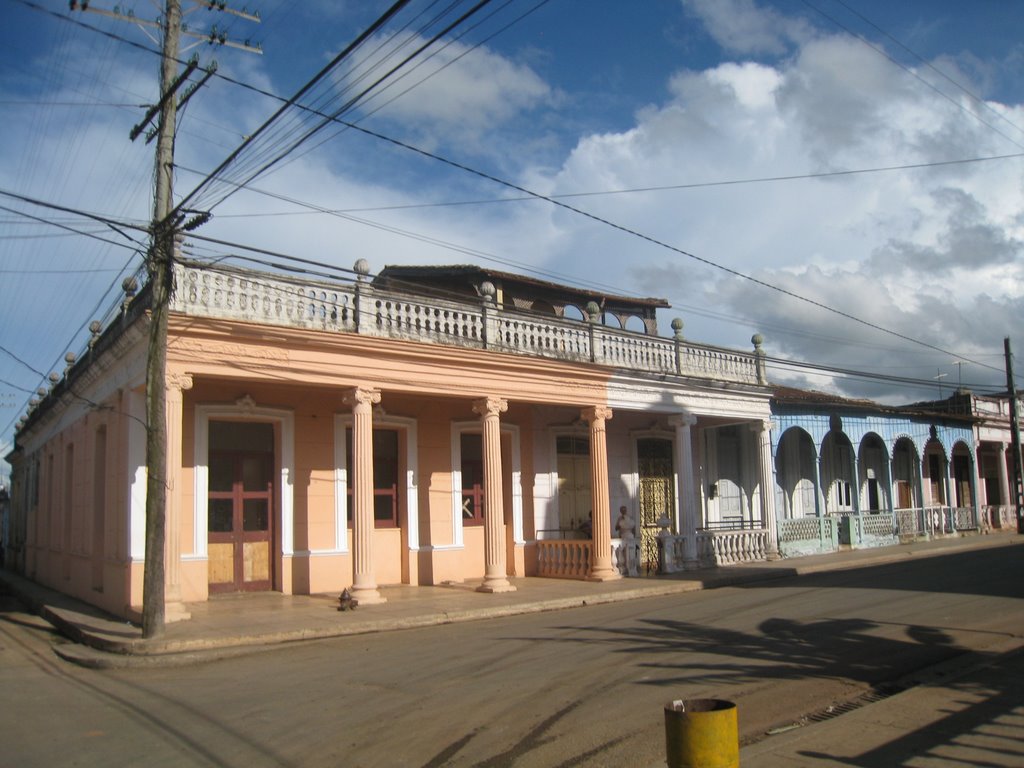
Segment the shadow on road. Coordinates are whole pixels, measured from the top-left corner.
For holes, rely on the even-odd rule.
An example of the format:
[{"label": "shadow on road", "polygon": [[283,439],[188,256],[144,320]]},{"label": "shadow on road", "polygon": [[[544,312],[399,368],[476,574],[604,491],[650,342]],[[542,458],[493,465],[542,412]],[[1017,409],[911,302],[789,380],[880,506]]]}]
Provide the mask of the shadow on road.
[{"label": "shadow on road", "polygon": [[[931,709],[899,726],[906,730],[883,744],[864,742],[864,752],[839,760],[824,751],[804,750],[798,754],[858,766],[954,764],[1024,766],[1024,654],[1004,656],[964,648],[944,627],[852,617],[801,620],[781,617],[766,618],[752,632],[664,617],[664,613],[640,618],[625,626],[561,625],[568,634],[559,641],[606,645],[610,653],[634,658],[637,667],[653,672],[637,684],[668,689],[733,686],[774,680],[785,681],[846,678],[887,696],[924,679],[921,692],[933,691]],[[964,552],[943,557],[940,569],[921,560],[744,584],[741,590],[816,589],[837,591],[837,605],[843,589],[894,590],[923,595],[941,594],[1018,599],[1024,596],[1024,562],[1017,547],[1000,552]],[[907,680],[907,670],[924,671],[956,658],[956,668],[971,670],[950,683],[939,674]]]}]

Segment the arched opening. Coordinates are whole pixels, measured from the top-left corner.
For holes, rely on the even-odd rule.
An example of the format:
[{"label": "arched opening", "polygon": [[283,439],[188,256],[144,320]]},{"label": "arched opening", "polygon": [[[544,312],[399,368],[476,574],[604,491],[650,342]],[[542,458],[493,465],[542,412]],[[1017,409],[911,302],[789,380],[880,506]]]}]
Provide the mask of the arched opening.
[{"label": "arched opening", "polygon": [[916,477],[917,475],[916,468],[919,464],[917,448],[908,437],[902,437],[897,440],[893,449],[892,470],[892,478],[895,489],[895,499],[897,509],[911,509],[917,507]]},{"label": "arched opening", "polygon": [[776,453],[776,474],[777,482],[783,492],[784,514],[787,519],[817,515],[816,492],[816,453],[813,441],[807,432],[799,428],[790,428],[781,436]]},{"label": "arched opening", "polygon": [[861,491],[861,510],[870,513],[877,513],[892,506],[891,489],[888,479],[888,457],[885,445],[880,436],[874,433],[869,433],[862,439],[859,452],[858,469]]},{"label": "arched opening", "polygon": [[949,499],[947,486],[948,470],[948,461],[943,447],[938,440],[930,439],[926,445],[923,466],[923,479],[926,493],[925,506],[949,506]]},{"label": "arched opening", "polygon": [[618,317],[614,314],[610,312],[603,312],[601,316],[601,324],[607,327],[615,329],[621,329],[622,325]]},{"label": "arched opening", "polygon": [[854,455],[852,445],[848,437],[842,432],[830,431],[822,443],[821,480],[825,492],[825,510],[827,514],[837,514],[854,512],[856,505],[854,493]]},{"label": "arched opening", "polygon": [[647,330],[644,320],[639,315],[631,315],[627,317],[624,326],[625,330],[638,333],[646,334]]},{"label": "arched opening", "polygon": [[532,302],[531,311],[537,314],[549,316],[555,316],[556,314],[553,305],[546,301],[542,300],[536,300]]},{"label": "arched opening", "polygon": [[972,458],[970,448],[962,442],[958,442],[953,448],[953,485],[954,505],[959,508],[973,507],[971,488],[972,468]]},{"label": "arched opening", "polygon": [[563,317],[566,319],[584,322],[586,318],[580,307],[572,304],[567,304],[563,310]]}]

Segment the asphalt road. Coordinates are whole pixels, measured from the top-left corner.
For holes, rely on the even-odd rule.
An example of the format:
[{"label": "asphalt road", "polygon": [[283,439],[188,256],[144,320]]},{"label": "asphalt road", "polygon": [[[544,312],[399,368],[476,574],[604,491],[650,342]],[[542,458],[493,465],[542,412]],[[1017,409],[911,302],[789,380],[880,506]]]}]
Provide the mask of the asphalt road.
[{"label": "asphalt road", "polygon": [[1007,547],[761,584],[512,618],[297,644],[233,659],[168,669],[89,671],[59,661],[49,648],[54,639],[44,622],[22,613],[11,598],[0,596],[0,766],[417,766],[653,766],[664,760],[663,704],[675,698],[721,698],[737,702],[743,741],[762,739],[767,731],[847,702],[872,699],[927,674],[930,668],[983,657],[991,647],[1024,634],[1024,547]]}]

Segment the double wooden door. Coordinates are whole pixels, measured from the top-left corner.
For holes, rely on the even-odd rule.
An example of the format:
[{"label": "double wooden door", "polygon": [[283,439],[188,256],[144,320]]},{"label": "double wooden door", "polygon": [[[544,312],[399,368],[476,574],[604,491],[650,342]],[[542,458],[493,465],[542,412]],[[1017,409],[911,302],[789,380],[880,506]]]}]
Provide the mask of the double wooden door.
[{"label": "double wooden door", "polygon": [[208,522],[209,586],[210,592],[227,592],[269,590],[272,582],[273,500],[273,455],[263,452],[229,451],[211,451],[209,465]]}]

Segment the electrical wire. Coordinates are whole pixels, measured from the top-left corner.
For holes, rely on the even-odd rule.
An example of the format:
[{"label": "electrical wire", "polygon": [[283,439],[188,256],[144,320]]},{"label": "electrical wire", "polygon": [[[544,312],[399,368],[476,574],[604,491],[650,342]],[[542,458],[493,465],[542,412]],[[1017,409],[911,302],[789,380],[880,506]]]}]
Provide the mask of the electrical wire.
[{"label": "electrical wire", "polygon": [[[741,277],[752,280],[754,282],[790,295],[796,298],[807,301],[820,307],[831,311],[835,311],[830,308],[771,285],[721,266],[709,261],[700,258],[681,250],[646,237],[629,229],[619,226],[593,215],[568,206],[563,206],[575,212],[619,229],[627,233],[635,235],[654,243],[678,252],[685,256],[696,259],[710,265],[724,270],[735,276]],[[363,131],[375,137],[407,148],[446,163],[454,167],[469,171],[485,178],[505,184],[514,189],[518,189],[527,195],[520,199],[527,199],[544,200],[550,202],[554,202],[554,197],[546,197],[515,186],[508,183],[456,163],[452,162],[410,146],[376,133]],[[864,323],[870,326],[887,333],[891,333],[904,340],[920,344],[931,349],[948,354],[953,354],[942,349],[890,331],[884,328],[868,323]],[[846,315],[840,311],[836,313],[859,322],[864,322],[855,317]],[[342,123],[347,128],[355,127],[354,125]],[[31,6],[35,4],[25,2],[25,4]],[[991,366],[986,366],[995,370],[999,370]]]},{"label": "electrical wire", "polygon": [[[479,0],[473,6],[438,32],[430,39],[355,96],[348,99],[340,108],[329,114],[322,114],[322,119],[256,169],[248,174],[242,182],[233,184],[212,203],[200,203],[198,197],[200,192],[222,173],[254,138],[279,119],[288,107],[297,104],[299,99],[318,82],[331,72],[378,29],[384,25],[394,14],[385,14],[336,57],[266,122],[196,188],[185,196],[172,213],[174,215],[191,202],[195,206],[211,211],[239,188],[243,187],[265,173],[317,133],[349,111],[370,93],[422,52],[462,24],[493,0]],[[410,0],[400,0],[392,7],[395,14]]]},{"label": "electrical wire", "polygon": [[[1011,137],[984,119],[978,114],[953,98],[926,80],[913,70],[891,56],[883,49],[849,28],[837,19],[822,10],[808,0],[801,0],[803,4],[846,31],[855,37],[870,48],[906,72],[942,98],[948,101],[960,110],[972,116],[979,122],[1018,148],[1024,149],[1024,144]],[[1011,123],[1019,132],[1021,130]]]}]

